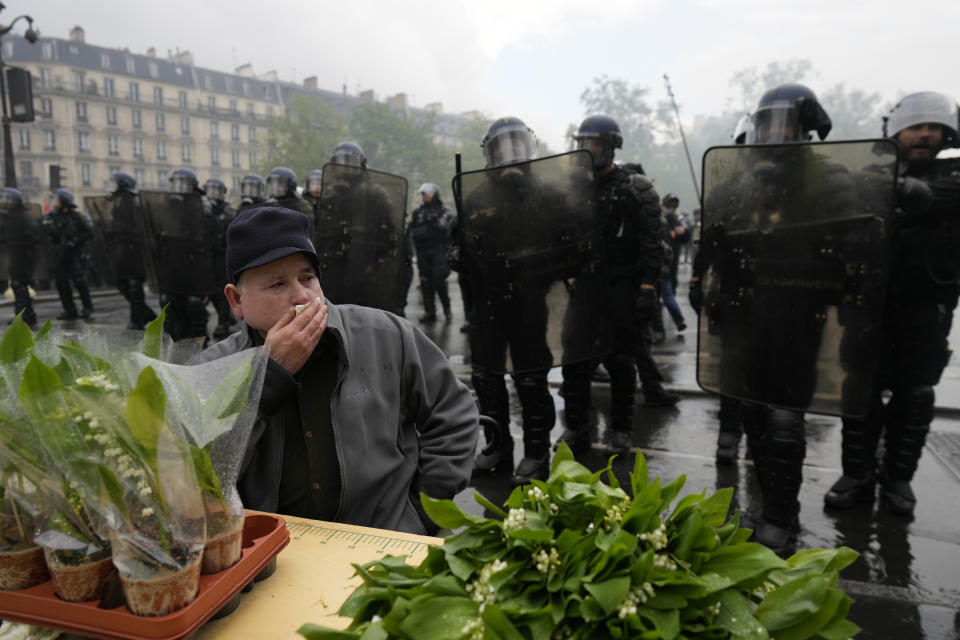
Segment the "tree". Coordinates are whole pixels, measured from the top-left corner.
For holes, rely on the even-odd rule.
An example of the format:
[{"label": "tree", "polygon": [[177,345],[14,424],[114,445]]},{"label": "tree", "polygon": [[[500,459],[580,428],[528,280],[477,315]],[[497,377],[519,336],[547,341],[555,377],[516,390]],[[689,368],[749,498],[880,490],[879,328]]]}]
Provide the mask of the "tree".
[{"label": "tree", "polygon": [[334,147],[346,136],[347,128],[344,121],[327,102],[317,97],[296,95],[289,107],[286,114],[273,122],[267,134],[268,153],[260,164],[259,171],[264,175],[277,166],[284,166],[290,168],[303,181],[310,170],[321,168],[327,162]]}]

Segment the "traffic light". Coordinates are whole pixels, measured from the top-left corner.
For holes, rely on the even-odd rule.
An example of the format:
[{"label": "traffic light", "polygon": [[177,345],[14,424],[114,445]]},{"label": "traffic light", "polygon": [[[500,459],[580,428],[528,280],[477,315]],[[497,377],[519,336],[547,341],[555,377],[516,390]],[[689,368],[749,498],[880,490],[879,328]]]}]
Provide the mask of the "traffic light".
[{"label": "traffic light", "polygon": [[10,121],[17,122],[32,122],[35,118],[34,114],[31,73],[23,68],[6,67],[5,71],[9,97]]},{"label": "traffic light", "polygon": [[50,189],[56,189],[61,187],[66,180],[66,169],[56,164],[51,164],[49,167],[49,179]]}]

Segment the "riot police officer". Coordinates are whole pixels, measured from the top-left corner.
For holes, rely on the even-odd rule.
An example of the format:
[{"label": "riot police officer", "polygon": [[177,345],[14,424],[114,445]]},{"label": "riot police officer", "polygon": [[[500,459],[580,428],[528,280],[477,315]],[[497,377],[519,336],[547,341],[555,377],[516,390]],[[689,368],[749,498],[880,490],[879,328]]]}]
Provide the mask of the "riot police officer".
[{"label": "riot police officer", "polygon": [[231,325],[236,322],[222,289],[229,281],[225,270],[226,250],[226,228],[236,215],[236,210],[226,201],[227,187],[221,178],[209,178],[204,185],[204,190],[211,209],[213,227],[211,231],[215,240],[213,250],[213,264],[218,273],[219,288],[211,293],[210,297],[218,317],[218,323],[213,332],[213,338],[220,339],[227,337],[231,332]]},{"label": "riot police officer", "polygon": [[[118,289],[130,306],[128,329],[140,330],[155,318],[156,314],[145,301],[144,288],[146,277],[144,262],[140,205],[135,177],[123,172],[116,172],[112,177],[113,188],[102,204],[102,211],[98,211],[104,237],[109,241],[109,247],[113,260]],[[86,199],[91,209],[99,209],[102,203]]]},{"label": "riot police officer", "polygon": [[435,295],[440,298],[445,317],[448,322],[452,319],[452,311],[448,292],[447,281],[450,271],[446,261],[446,254],[450,239],[450,232],[456,216],[440,199],[438,185],[431,183],[423,183],[418,190],[423,202],[412,213],[409,229],[416,251],[425,315],[421,318],[422,322],[434,322],[436,318]]},{"label": "riot police officer", "polygon": [[[960,117],[957,104],[942,93],[921,92],[905,96],[894,107],[884,122],[883,134],[895,140],[900,150],[899,173],[902,179],[920,179],[932,190],[932,204],[923,212],[900,215],[895,222],[893,271],[888,289],[883,320],[883,347],[879,380],[874,389],[870,411],[864,419],[844,419],[842,447],[843,476],[831,487],[824,499],[828,507],[843,509],[874,500],[876,482],[880,481],[881,504],[897,515],[912,516],[916,500],[910,484],[919,462],[934,410],[934,389],[949,358],[948,337],[960,288],[960,173],[935,159],[943,148],[960,146]],[[885,453],[878,479],[877,467],[878,440],[884,433]],[[885,404],[882,395],[886,389],[892,393]]]},{"label": "riot police officer", "polygon": [[[85,248],[87,243],[93,236],[92,224],[89,218],[77,208],[72,192],[63,188],[53,190],[53,209],[45,216],[44,223],[55,250],[54,276],[55,284],[64,311],[56,317],[65,321],[81,318],[88,320],[92,317],[93,305],[85,274]],[[75,287],[82,304],[82,311],[78,313],[73,297],[73,291],[71,284]]]},{"label": "riot police officer", "polygon": [[304,201],[297,192],[297,179],[295,174],[291,169],[284,167],[274,167],[266,178],[266,196],[269,203],[286,208],[302,212],[312,220],[314,213],[312,205]]},{"label": "riot police officer", "polygon": [[307,174],[304,187],[304,197],[313,207],[316,211],[322,196],[323,182],[323,173],[322,169],[314,169]]},{"label": "riot police officer", "polygon": [[[516,371],[511,374],[521,404],[524,448],[523,458],[513,471],[512,483],[523,484],[534,478],[546,479],[549,471],[549,435],[556,418],[554,404],[548,389],[547,374],[552,364],[552,355],[546,343],[547,318],[544,297],[547,291],[529,290],[514,298],[504,293],[513,285],[505,271],[502,277],[494,274],[475,303],[469,336],[473,358],[471,380],[477,395],[481,414],[493,418],[500,429],[489,423],[483,423],[488,446],[476,457],[475,468],[483,472],[513,468],[513,440],[509,433],[509,402],[502,364],[509,350]],[[496,120],[490,127],[481,144],[488,169],[497,169],[484,184],[475,190],[484,192],[466,194],[464,199],[500,208],[521,216],[514,224],[531,225],[538,215],[537,202],[552,197],[532,182],[520,163],[534,159],[537,153],[537,142],[532,130],[518,117],[504,117]],[[503,242],[510,242],[502,223],[496,220],[486,234]],[[479,363],[481,351],[485,362],[501,360],[495,370]],[[481,218],[480,213],[468,211],[461,215]]]},{"label": "riot police officer", "polygon": [[244,176],[241,181],[240,191],[241,199],[240,203],[237,209],[237,213],[241,213],[248,209],[260,206],[264,203],[264,183],[263,178],[258,174],[252,173]]},{"label": "riot police officer", "polygon": [[[636,313],[649,317],[656,309],[656,283],[661,269],[660,220],[659,198],[650,181],[645,176],[613,164],[615,149],[622,148],[623,138],[616,120],[604,115],[592,115],[582,121],[575,137],[578,148],[592,152],[598,183],[598,203],[607,260],[612,313],[613,351],[603,361],[609,374],[611,389],[611,447],[618,450],[629,449],[633,425],[636,378],[634,359],[656,370],[645,344],[636,334]],[[590,379],[595,363],[579,363],[563,366],[563,392],[565,403],[566,428],[560,438],[575,451],[584,451],[590,447],[589,411],[590,407]],[[660,384],[649,376],[651,384]]]},{"label": "riot police officer", "polygon": [[330,163],[363,168],[367,168],[367,159],[361,146],[355,142],[349,141],[342,141],[336,145],[330,159]]},{"label": "riot police officer", "polygon": [[34,329],[37,319],[32,303],[29,288],[33,281],[41,247],[41,240],[38,233],[40,220],[31,217],[27,209],[21,192],[14,188],[5,188],[0,194],[0,250],[6,253],[5,260],[8,266],[5,276],[14,294],[14,310],[16,315],[22,313],[21,319]]}]

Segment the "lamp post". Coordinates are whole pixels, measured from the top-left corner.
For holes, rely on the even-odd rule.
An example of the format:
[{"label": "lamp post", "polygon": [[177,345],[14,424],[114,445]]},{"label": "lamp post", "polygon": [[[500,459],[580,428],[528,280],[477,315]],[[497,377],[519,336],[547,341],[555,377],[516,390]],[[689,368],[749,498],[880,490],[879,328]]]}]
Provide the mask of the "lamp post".
[{"label": "lamp post", "polygon": [[[2,100],[2,120],[3,154],[5,181],[5,187],[17,187],[12,143],[10,130],[7,99],[5,64],[2,59],[2,46],[0,46],[0,100]],[[0,39],[9,32],[19,20],[26,19],[29,25],[24,35],[25,39],[31,44],[36,43],[39,38],[39,32],[33,29],[33,18],[25,14],[17,17],[7,26],[0,25]],[[0,13],[6,7],[0,1]]]}]

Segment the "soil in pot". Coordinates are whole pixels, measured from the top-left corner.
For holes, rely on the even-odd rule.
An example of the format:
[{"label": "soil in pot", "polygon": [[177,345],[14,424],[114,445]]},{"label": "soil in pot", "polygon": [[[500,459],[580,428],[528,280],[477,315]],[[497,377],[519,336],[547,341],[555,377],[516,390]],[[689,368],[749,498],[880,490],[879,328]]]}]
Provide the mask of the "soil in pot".
[{"label": "soil in pot", "polygon": [[0,551],[0,590],[7,590],[24,589],[46,581],[50,578],[44,559],[43,547],[34,545],[18,545],[4,551]]},{"label": "soil in pot", "polygon": [[238,561],[242,554],[242,537],[245,517],[220,512],[207,515],[207,524],[208,538],[203,550],[202,573],[207,574],[216,573],[230,567]]},{"label": "soil in pot", "polygon": [[86,556],[78,561],[70,562],[64,561],[55,550],[45,549],[46,563],[57,594],[61,599],[72,602],[82,602],[96,600],[100,600],[108,584],[116,570],[108,551],[92,556]]}]

